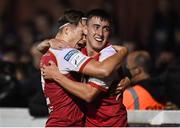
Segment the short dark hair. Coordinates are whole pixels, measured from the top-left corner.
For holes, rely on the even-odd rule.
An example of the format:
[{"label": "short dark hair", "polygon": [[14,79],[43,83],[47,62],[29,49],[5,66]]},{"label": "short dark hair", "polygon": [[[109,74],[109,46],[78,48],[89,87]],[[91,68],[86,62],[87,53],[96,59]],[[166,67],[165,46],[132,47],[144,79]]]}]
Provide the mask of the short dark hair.
[{"label": "short dark hair", "polygon": [[84,17],[84,13],[82,11],[76,10],[70,9],[72,10],[67,10],[65,11],[63,16],[60,17],[58,21],[59,25],[59,27],[60,27],[65,24],[68,23],[77,25],[79,22],[80,20],[81,22],[83,15]]},{"label": "short dark hair", "polygon": [[94,9],[90,11],[86,14],[87,20],[87,21],[93,17],[98,17],[102,20],[107,21],[110,23],[112,23],[111,16],[108,14],[109,13],[102,9]]}]

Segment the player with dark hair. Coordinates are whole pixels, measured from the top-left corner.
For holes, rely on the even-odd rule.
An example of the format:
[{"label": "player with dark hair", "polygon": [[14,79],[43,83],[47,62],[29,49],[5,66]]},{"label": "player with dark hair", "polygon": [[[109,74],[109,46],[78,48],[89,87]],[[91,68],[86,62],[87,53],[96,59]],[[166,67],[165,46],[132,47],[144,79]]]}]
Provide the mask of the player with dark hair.
[{"label": "player with dark hair", "polygon": [[[41,68],[48,65],[50,61],[54,62],[58,67],[58,71],[59,71],[66,77],[74,81],[74,79],[70,72],[72,71],[81,72],[93,76],[101,78],[105,77],[112,73],[114,68],[119,65],[126,52],[125,48],[118,46],[114,46],[118,52],[102,62],[99,62],[92,58],[86,56],[76,49],[74,48],[79,48],[79,44],[82,39],[84,27],[82,21],[83,13],[79,11],[73,10],[69,10],[64,13],[64,16],[61,17],[59,21],[60,25],[59,30],[55,38],[57,42],[51,44],[53,45],[62,44],[60,46],[68,44],[69,48],[65,47],[60,50],[55,49],[51,47],[41,58]],[[47,127],[68,126],[83,126],[83,113],[80,109],[78,99],[66,91],[61,87],[53,80],[45,80],[42,75],[42,84],[44,93],[46,98],[50,113],[48,120],[46,124]],[[42,74],[43,76],[43,71]]]},{"label": "player with dark hair", "polygon": [[[75,82],[65,77],[60,73],[55,65],[52,62],[50,66],[44,66],[44,69],[42,69],[45,78],[52,79],[59,83],[63,88],[67,90],[71,93],[80,98],[88,102],[87,105],[86,122],[86,126],[127,126],[127,113],[125,108],[122,102],[122,94],[117,101],[116,96],[111,93],[113,91],[112,89],[116,87],[118,83],[121,78],[117,72],[112,73],[111,76],[104,79],[94,78],[96,77],[90,77],[86,83]],[[110,17],[105,11],[101,10],[93,10],[88,13],[87,18],[87,24],[85,33],[86,35],[86,48],[81,50],[84,54],[92,57],[100,62],[113,55],[116,54],[116,50],[109,44],[110,24]],[[123,47],[121,54],[121,64],[127,53],[127,49]],[[98,68],[95,69],[98,70]]]}]

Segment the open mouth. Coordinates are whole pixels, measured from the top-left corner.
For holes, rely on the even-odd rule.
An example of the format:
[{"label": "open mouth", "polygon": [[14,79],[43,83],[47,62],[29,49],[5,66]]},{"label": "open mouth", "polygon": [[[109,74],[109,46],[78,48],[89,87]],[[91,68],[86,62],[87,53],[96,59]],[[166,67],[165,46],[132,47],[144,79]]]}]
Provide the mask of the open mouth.
[{"label": "open mouth", "polygon": [[85,47],[86,45],[86,43],[77,43],[76,46],[77,49],[79,50]]},{"label": "open mouth", "polygon": [[103,40],[103,37],[98,37],[100,36],[94,38],[94,39],[99,42],[103,42],[104,38]]},{"label": "open mouth", "polygon": [[84,48],[86,46],[85,42],[84,44],[78,44],[76,45],[80,48]]}]

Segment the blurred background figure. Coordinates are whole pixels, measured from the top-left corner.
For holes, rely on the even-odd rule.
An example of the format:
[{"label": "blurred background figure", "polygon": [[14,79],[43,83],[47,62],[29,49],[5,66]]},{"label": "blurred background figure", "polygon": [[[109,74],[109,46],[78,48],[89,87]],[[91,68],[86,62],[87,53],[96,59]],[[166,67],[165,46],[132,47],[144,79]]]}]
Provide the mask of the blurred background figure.
[{"label": "blurred background figure", "polygon": [[175,27],[177,26],[178,22],[178,15],[176,11],[174,9],[170,0],[158,0],[158,4],[153,15],[151,32],[150,34],[150,38],[148,46],[150,49],[151,54],[154,56],[158,55],[163,51],[172,51],[172,50],[174,46],[174,37]]},{"label": "blurred background figure", "polygon": [[155,79],[152,73],[153,69],[151,57],[147,51],[134,51],[129,54],[127,58],[127,65],[126,65],[130,72],[132,76],[131,81],[131,86],[127,89],[124,91],[123,98],[123,102],[127,109],[131,109],[148,110],[153,110],[164,109],[165,107],[165,100],[166,96],[165,95],[165,91],[164,87],[160,82],[158,79]]},{"label": "blurred background figure", "polygon": [[35,88],[31,87],[33,90],[37,90],[34,93],[34,94],[30,99],[28,103],[30,104],[28,104],[29,108],[29,111],[31,115],[37,117],[48,116],[48,108],[46,103],[46,99],[43,94],[43,91],[41,85],[41,79],[40,72],[39,68],[40,58],[42,54],[37,50],[37,45],[39,44],[38,42],[34,44],[31,48],[31,54],[33,58],[33,62],[34,70],[35,70],[33,74],[32,72],[32,76],[29,79],[30,84],[32,84],[29,86],[35,86],[33,87]]}]

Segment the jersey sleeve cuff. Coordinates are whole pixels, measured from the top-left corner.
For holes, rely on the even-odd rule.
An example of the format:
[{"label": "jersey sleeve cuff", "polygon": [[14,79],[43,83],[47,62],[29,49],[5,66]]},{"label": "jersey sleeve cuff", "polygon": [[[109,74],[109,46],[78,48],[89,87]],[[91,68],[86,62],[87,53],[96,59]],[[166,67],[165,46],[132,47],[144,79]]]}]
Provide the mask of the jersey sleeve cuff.
[{"label": "jersey sleeve cuff", "polygon": [[79,72],[83,73],[82,72],[83,70],[86,65],[89,61],[93,59],[94,58],[88,58],[82,65],[79,70]]},{"label": "jersey sleeve cuff", "polygon": [[108,89],[106,89],[97,84],[96,84],[92,82],[88,82],[88,84],[98,89],[99,90],[103,91],[104,92],[108,92]]}]

